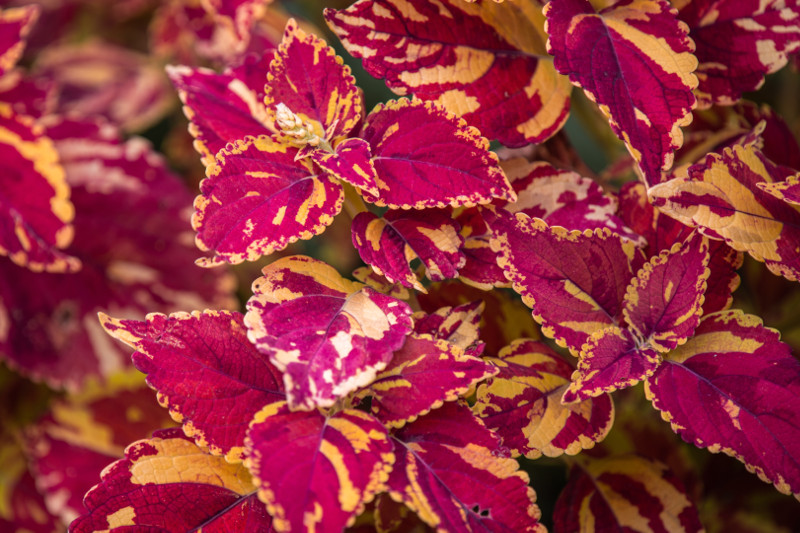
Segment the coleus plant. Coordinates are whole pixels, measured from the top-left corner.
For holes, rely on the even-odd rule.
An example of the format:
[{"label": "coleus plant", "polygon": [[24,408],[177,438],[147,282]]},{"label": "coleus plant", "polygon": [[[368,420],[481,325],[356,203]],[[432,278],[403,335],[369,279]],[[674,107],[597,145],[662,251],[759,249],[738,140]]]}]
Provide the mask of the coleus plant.
[{"label": "coleus plant", "polygon": [[[616,420],[611,394],[643,381],[647,399],[684,441],[735,457],[782,493],[800,495],[800,362],[760,318],[731,307],[745,253],[788,282],[797,282],[799,265],[797,143],[774,112],[737,102],[800,49],[800,7],[794,2],[549,1],[361,0],[344,10],[327,10],[324,16],[347,50],[403,98],[381,104],[368,113],[350,70],[325,42],[289,21],[277,52],[248,58],[220,73],[192,65],[169,67],[206,172],[192,219],[203,268],[254,261],[321,234],[344,209],[351,218],[352,245],[366,264],[350,281],[320,260],[294,254],[268,264],[253,285],[246,313],[198,309],[135,320],[101,314],[105,331],[135,349],[133,361],[181,429],[165,429],[131,445],[85,498],[86,512],[72,523],[72,530],[340,531],[345,528],[385,531],[542,531],[541,516],[529,478],[515,459],[568,456],[573,470],[551,517],[556,531],[607,529],[700,531],[698,513],[678,476],[661,463],[643,457],[596,454]],[[569,115],[573,84],[583,89],[627,149],[635,177],[616,189],[551,161],[497,156],[487,138],[514,149],[557,138]],[[203,3],[198,13],[237,12],[237,51],[256,39],[248,35],[256,2]],[[52,227],[70,227],[63,195],[55,192]],[[66,261],[32,259],[2,244],[15,262],[36,269]],[[69,242],[47,234],[44,249],[58,259]],[[515,314],[509,287],[532,312],[533,321]],[[189,2],[169,2],[171,12],[199,10]]]}]

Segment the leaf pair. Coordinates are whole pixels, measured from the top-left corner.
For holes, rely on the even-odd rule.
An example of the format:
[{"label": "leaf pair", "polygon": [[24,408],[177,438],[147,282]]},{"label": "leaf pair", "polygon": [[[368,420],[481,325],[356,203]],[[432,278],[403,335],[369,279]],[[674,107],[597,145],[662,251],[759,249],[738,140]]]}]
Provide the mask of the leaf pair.
[{"label": "leaf pair", "polygon": [[[442,109],[419,101],[398,100],[378,107],[364,119],[360,130],[355,129],[362,121],[362,96],[343,61],[322,40],[302,32],[291,21],[267,73],[263,107],[258,103],[256,86],[235,72],[217,78],[206,72],[192,72],[182,68],[172,71],[192,123],[190,129],[207,166],[207,175],[195,204],[194,224],[199,248],[215,252],[215,257],[199,260],[206,267],[223,262],[236,263],[257,258],[285,248],[289,243],[321,233],[341,210],[345,198],[341,182],[355,186],[367,201],[394,209],[417,209],[487,203],[494,197],[514,197],[493,153],[488,151],[488,143],[476,130]],[[230,119],[219,119],[214,114],[234,108]],[[405,272],[394,279],[407,279]]]}]

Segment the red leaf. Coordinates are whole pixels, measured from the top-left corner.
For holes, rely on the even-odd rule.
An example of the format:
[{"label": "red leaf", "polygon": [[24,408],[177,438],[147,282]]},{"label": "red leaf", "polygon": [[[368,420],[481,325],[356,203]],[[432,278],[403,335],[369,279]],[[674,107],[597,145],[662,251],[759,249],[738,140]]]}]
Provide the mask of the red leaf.
[{"label": "red leaf", "polygon": [[521,454],[533,460],[542,456],[557,457],[563,454],[574,455],[593,446],[605,438],[614,421],[614,406],[608,393],[573,404],[562,404],[561,398],[569,383],[574,368],[544,344],[527,339],[519,339],[500,351],[498,358],[489,360],[500,369],[497,375],[478,387],[476,402],[473,408],[489,429],[501,436],[504,445],[516,455]]},{"label": "red leaf", "polygon": [[792,356],[789,347],[780,341],[778,332],[763,326],[760,318],[735,310],[712,314],[703,318],[694,335],[687,343],[670,353],[656,372],[646,383],[645,392],[675,431],[686,441],[715,453],[721,451],[738,459],[763,480],[773,483],[780,492],[800,495],[800,362]]},{"label": "red leaf", "polygon": [[554,516],[554,533],[562,533],[590,530],[603,531],[666,531],[678,533],[698,533],[703,531],[697,512],[678,478],[661,463],[630,455],[626,456],[587,460],[585,465],[575,464],[567,484],[557,501]]},{"label": "red leaf", "polygon": [[417,513],[424,522],[440,531],[485,531],[545,532],[544,527],[538,521],[541,513],[535,503],[535,492],[528,486],[528,475],[518,469],[517,461],[502,455],[499,446],[499,439],[475,417],[467,406],[453,402],[447,404],[397,431],[392,437],[395,447],[396,461],[388,481],[389,491],[393,499],[401,501]]},{"label": "red leaf", "polygon": [[391,282],[399,282],[404,286],[425,292],[424,288],[411,268],[409,263],[418,257],[424,265],[427,277],[433,281],[458,277],[458,269],[466,261],[461,250],[464,240],[459,234],[460,228],[447,210],[427,210],[421,211],[389,211],[380,218],[369,212],[359,213],[352,221],[352,240],[362,259],[378,273],[386,277]]},{"label": "red leaf", "polygon": [[386,367],[394,351],[401,347],[412,327],[410,307],[404,302],[342,278],[333,268],[322,262],[303,256],[293,256],[278,260],[263,269],[264,276],[253,282],[253,295],[247,304],[248,313],[245,318],[249,338],[261,352],[269,356],[271,362],[283,372],[288,403],[292,409],[312,410],[316,407],[330,407],[340,398],[359,388],[370,384],[378,373]]},{"label": "red leaf", "polygon": [[108,466],[102,473],[102,481],[87,494],[84,502],[88,511],[71,524],[70,531],[74,533],[88,533],[101,530],[124,531],[133,528],[146,531],[189,531],[195,529],[216,533],[245,530],[261,533],[273,532],[272,520],[265,506],[256,498],[256,488],[247,469],[241,464],[228,464],[223,457],[211,455],[183,435],[180,429],[157,432],[153,438],[135,442],[126,449],[124,458]]},{"label": "red leaf", "polygon": [[286,404],[276,403],[259,412],[254,419],[247,437],[247,458],[245,463],[252,473],[259,490],[259,498],[264,501],[274,519],[273,524],[276,531],[340,531],[352,523],[367,503],[383,490],[394,459],[391,442],[385,428],[369,414],[354,410],[343,410],[327,417],[315,410],[308,412],[290,412]]},{"label": "red leaf", "polygon": [[500,252],[499,262],[516,291],[521,294],[525,304],[532,308],[534,319],[542,325],[542,332],[576,355],[591,334],[615,323],[621,316],[623,298],[629,281],[642,262],[643,254],[629,241],[623,239],[606,228],[583,232],[577,231],[570,232],[561,227],[550,227],[542,219],[533,219],[522,213],[512,216],[502,210],[488,223],[494,233],[492,248]]},{"label": "red leaf", "polygon": [[680,127],[690,123],[696,102],[693,90],[699,82],[693,72],[698,64],[686,25],[678,21],[675,10],[664,0],[624,0],[598,12],[587,0],[553,0],[545,6],[548,51],[554,56],[554,63],[558,71],[569,76],[573,84],[583,88],[588,98],[597,103],[617,136],[622,140],[640,167],[648,184],[661,182],[661,171],[672,167],[674,150],[682,145],[683,137]]},{"label": "red leaf", "polygon": [[253,415],[265,405],[285,399],[281,375],[247,339],[242,314],[234,312],[197,311],[192,313],[176,313],[171,315],[149,314],[146,321],[120,320],[101,314],[101,323],[108,333],[137,351],[133,355],[133,361],[138,370],[148,375],[147,383],[158,392],[159,403],[168,408],[172,417],[183,425],[184,432],[200,446],[208,447],[214,455],[224,455],[229,462],[241,461],[246,431]]},{"label": "red leaf", "polygon": [[208,178],[201,183],[201,195],[196,198],[192,226],[197,231],[196,242],[201,249],[215,252],[214,257],[197,260],[201,266],[213,266],[226,262],[236,264],[246,260],[251,261],[280,250],[298,240],[306,240],[324,231],[341,209],[345,196],[338,181],[324,173],[318,173],[309,160],[295,160],[298,149],[281,143],[274,137],[262,136],[236,141],[218,153],[215,161],[207,170]]},{"label": "red leaf", "polygon": [[456,206],[471,206],[488,203],[495,197],[514,201],[516,197],[498,164],[497,156],[489,150],[489,143],[478,131],[442,108],[427,102],[401,99],[378,105],[367,117],[360,136],[370,144],[375,169],[377,173],[379,194],[375,196],[366,194],[365,199],[378,205],[398,209]]},{"label": "red leaf", "polygon": [[387,85],[398,94],[413,94],[418,98],[436,103],[463,118],[489,138],[496,138],[508,146],[520,146],[533,142],[542,142],[562,127],[568,116],[570,87],[566,79],[556,73],[544,46],[543,20],[540,2],[483,2],[471,4],[454,0],[443,0],[438,6],[421,0],[362,0],[341,11],[325,10],[325,19],[350,53],[364,60],[364,68],[373,76],[386,79]]}]

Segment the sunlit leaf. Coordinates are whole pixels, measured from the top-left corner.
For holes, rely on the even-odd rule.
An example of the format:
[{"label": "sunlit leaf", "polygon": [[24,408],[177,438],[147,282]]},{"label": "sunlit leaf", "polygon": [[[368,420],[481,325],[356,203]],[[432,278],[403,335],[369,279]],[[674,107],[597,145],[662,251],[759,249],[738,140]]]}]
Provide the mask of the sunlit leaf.
[{"label": "sunlit leaf", "polygon": [[544,22],[539,1],[471,4],[454,0],[447,0],[434,4],[419,0],[361,0],[343,11],[325,10],[325,19],[350,53],[364,60],[364,67],[373,76],[386,79],[387,85],[399,95],[412,94],[421,99],[435,102],[463,118],[489,138],[496,138],[508,146],[521,146],[531,142],[541,142],[558,131],[568,117],[570,88],[567,79],[557,74],[545,49]]},{"label": "sunlit leaf", "polygon": [[300,239],[309,239],[324,231],[341,209],[345,196],[338,181],[314,168],[308,159],[295,160],[297,149],[268,136],[238,140],[219,152],[214,163],[206,169],[209,177],[201,183],[200,194],[196,199],[192,225],[197,232],[196,243],[202,250],[215,252],[213,257],[199,259],[200,266],[212,266],[225,262],[236,264],[246,260],[251,261],[280,250]]},{"label": "sunlit leaf", "polygon": [[289,405],[294,409],[310,410],[317,406],[330,407],[340,398],[361,387],[368,385],[389,362],[394,351],[401,347],[412,327],[411,310],[406,303],[354,282],[343,279],[333,268],[322,262],[302,256],[293,256],[278,260],[262,269],[264,275],[253,283],[253,297],[248,301],[245,321],[250,339],[282,373]]},{"label": "sunlit leaf", "polygon": [[790,280],[797,280],[800,275],[800,209],[782,201],[762,189],[760,185],[783,181],[799,174],[794,170],[776,165],[765,158],[752,138],[761,132],[759,127],[745,143],[726,148],[720,153],[709,153],[699,163],[688,168],[688,177],[678,177],[651,188],[648,192],[651,201],[662,212],[689,226],[699,228],[700,232],[711,238],[723,240],[734,249],[746,252],[759,261],[763,261],[771,271]]},{"label": "sunlit leaf", "polygon": [[497,156],[489,150],[489,144],[479,131],[439,106],[417,100],[401,99],[378,105],[366,118],[364,128],[358,136],[369,142],[377,175],[378,196],[365,194],[365,199],[378,205],[402,209],[486,204],[496,197],[511,200],[516,198],[498,163]]}]

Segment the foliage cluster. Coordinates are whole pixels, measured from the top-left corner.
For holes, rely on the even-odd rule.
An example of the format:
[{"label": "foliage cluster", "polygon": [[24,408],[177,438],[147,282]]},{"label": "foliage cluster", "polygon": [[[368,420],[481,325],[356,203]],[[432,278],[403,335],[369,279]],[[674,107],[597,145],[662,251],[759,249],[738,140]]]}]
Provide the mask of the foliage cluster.
[{"label": "foliage cluster", "polygon": [[[9,531],[379,531],[778,531],[796,526],[800,488],[800,314],[800,153],[796,96],[800,42],[800,3],[796,0],[477,0],[363,0],[335,9],[288,4],[296,18],[266,0],[57,0],[45,2],[2,1],[0,33],[0,356],[7,366],[0,374],[0,527]],[[773,74],[773,108],[746,99]],[[347,62],[322,38],[324,23],[348,54]],[[394,94],[390,99],[366,75],[382,80]]]}]

